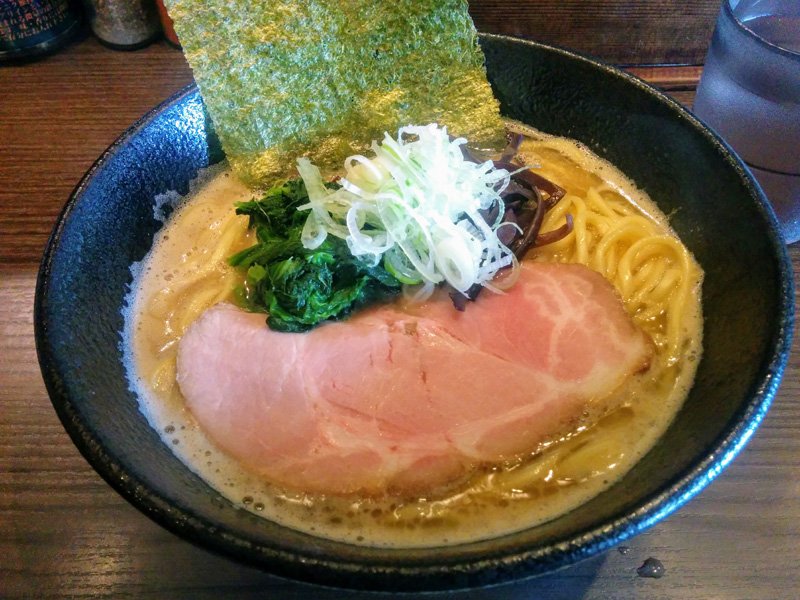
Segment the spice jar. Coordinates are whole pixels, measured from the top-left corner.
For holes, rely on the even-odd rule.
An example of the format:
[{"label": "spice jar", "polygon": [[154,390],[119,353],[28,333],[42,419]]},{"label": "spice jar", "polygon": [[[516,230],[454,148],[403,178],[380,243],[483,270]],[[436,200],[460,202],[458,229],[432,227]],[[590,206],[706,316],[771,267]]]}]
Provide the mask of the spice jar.
[{"label": "spice jar", "polygon": [[161,33],[160,21],[154,0],[84,0],[84,4],[87,10],[92,31],[103,44],[115,49],[132,50],[144,47],[156,39]]},{"label": "spice jar", "polygon": [[81,28],[82,20],[82,10],[71,0],[0,0],[0,61],[7,59],[18,59],[42,55],[52,52],[66,44]]}]

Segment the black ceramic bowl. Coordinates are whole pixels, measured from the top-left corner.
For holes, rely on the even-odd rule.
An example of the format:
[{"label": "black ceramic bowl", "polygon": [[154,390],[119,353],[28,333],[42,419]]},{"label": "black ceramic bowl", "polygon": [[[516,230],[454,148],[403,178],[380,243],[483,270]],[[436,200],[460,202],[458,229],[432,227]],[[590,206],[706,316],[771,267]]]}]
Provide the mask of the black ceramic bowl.
[{"label": "black ceramic bowl", "polygon": [[120,355],[121,305],[131,279],[129,265],[145,255],[160,224],[153,217],[153,197],[168,190],[184,191],[199,169],[220,157],[209,144],[197,89],[188,88],[134,124],[91,168],[68,201],[47,247],[38,280],[35,311],[36,338],[42,372],[54,405],[68,433],[93,467],[132,504],[168,529],[193,542],[281,576],[336,586],[370,589],[445,589],[485,585],[543,573],[599,553],[647,528],[682,505],[718,475],[753,433],[773,398],[788,357],[794,311],[790,263],[770,207],[742,162],[715,136],[682,107],[634,77],[569,52],[528,42],[488,35],[481,38],[490,79],[504,114],[548,132],[581,140],[632,178],[663,210],[704,269],[705,350],[689,399],[661,440],[620,482],[588,503],[552,522],[495,539],[450,547],[404,550],[373,549],[333,542],[293,531],[236,508],[178,461],[138,411],[136,398],[128,389]]}]

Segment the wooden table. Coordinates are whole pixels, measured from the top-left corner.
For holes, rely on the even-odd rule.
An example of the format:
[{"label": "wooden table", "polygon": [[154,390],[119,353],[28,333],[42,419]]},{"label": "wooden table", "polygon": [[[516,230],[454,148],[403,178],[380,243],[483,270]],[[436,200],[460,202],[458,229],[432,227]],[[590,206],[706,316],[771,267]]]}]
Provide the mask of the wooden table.
[{"label": "wooden table", "polygon": [[[35,278],[45,242],[61,208],[75,184],[100,153],[139,116],[193,80],[181,54],[161,42],[135,53],[113,52],[87,39],[44,61],[0,69],[0,598],[96,597],[101,598],[348,598],[361,596],[292,583],[241,566],[193,546],[160,528],[128,504],[97,476],[71,443],[52,409],[40,375],[34,347],[32,313]],[[800,335],[796,337],[782,388],[761,428],[733,464],[695,500],[630,543],[626,554],[616,550],[553,575],[489,590],[443,595],[447,598],[797,598],[800,588]],[[697,67],[633,69],[637,74],[674,93],[678,99],[690,105],[701,68]],[[662,579],[640,579],[635,571],[649,555],[659,558],[668,570]],[[800,273],[800,244],[790,248],[794,269]]]}]

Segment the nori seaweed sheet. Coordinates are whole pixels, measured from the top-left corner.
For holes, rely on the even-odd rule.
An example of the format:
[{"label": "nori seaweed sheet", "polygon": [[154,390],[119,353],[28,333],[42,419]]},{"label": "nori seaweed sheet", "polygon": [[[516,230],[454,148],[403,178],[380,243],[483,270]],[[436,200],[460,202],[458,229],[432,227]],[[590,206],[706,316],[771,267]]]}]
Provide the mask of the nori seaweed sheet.
[{"label": "nori seaweed sheet", "polygon": [[373,139],[382,139],[385,131],[393,136],[401,125],[436,123],[447,126],[450,134],[467,137],[475,147],[499,149],[503,144],[503,124],[485,73],[481,52],[466,0],[252,0],[165,0],[184,51],[230,163],[239,177],[251,187],[264,187],[293,173],[298,156],[307,156],[327,174],[336,171],[348,155],[365,151]]}]

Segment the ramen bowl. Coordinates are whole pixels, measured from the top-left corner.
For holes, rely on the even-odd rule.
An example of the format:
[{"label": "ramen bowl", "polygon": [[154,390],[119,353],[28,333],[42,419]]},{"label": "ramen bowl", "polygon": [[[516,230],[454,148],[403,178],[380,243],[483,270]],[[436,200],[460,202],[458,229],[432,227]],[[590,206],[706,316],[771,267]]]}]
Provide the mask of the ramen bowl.
[{"label": "ramen bowl", "polygon": [[788,358],[794,309],[791,267],[772,209],[743,163],[728,147],[677,103],[636,78],[608,66],[564,50],[498,36],[481,35],[489,78],[504,114],[548,133],[577,139],[622,170],[657,203],[704,270],[704,353],[688,399],[665,434],[625,477],[589,502],[547,523],[496,538],[450,546],[395,549],[346,544],[295,531],[236,507],[180,462],[142,415],[127,380],[121,354],[122,306],[132,279],[129,265],[144,258],[161,223],[154,216],[154,197],[173,189],[184,194],[198,170],[223,158],[207,123],[197,89],[189,87],[135,123],[98,160],[75,189],[59,219],[45,252],[36,289],[35,326],[40,364],[52,402],[69,435],[93,467],[128,501],[161,525],[196,544],[285,578],[348,588],[391,590],[456,589],[488,585],[545,573],[599,553],[639,533],[684,504],[719,474],[755,431],[773,399]]}]

